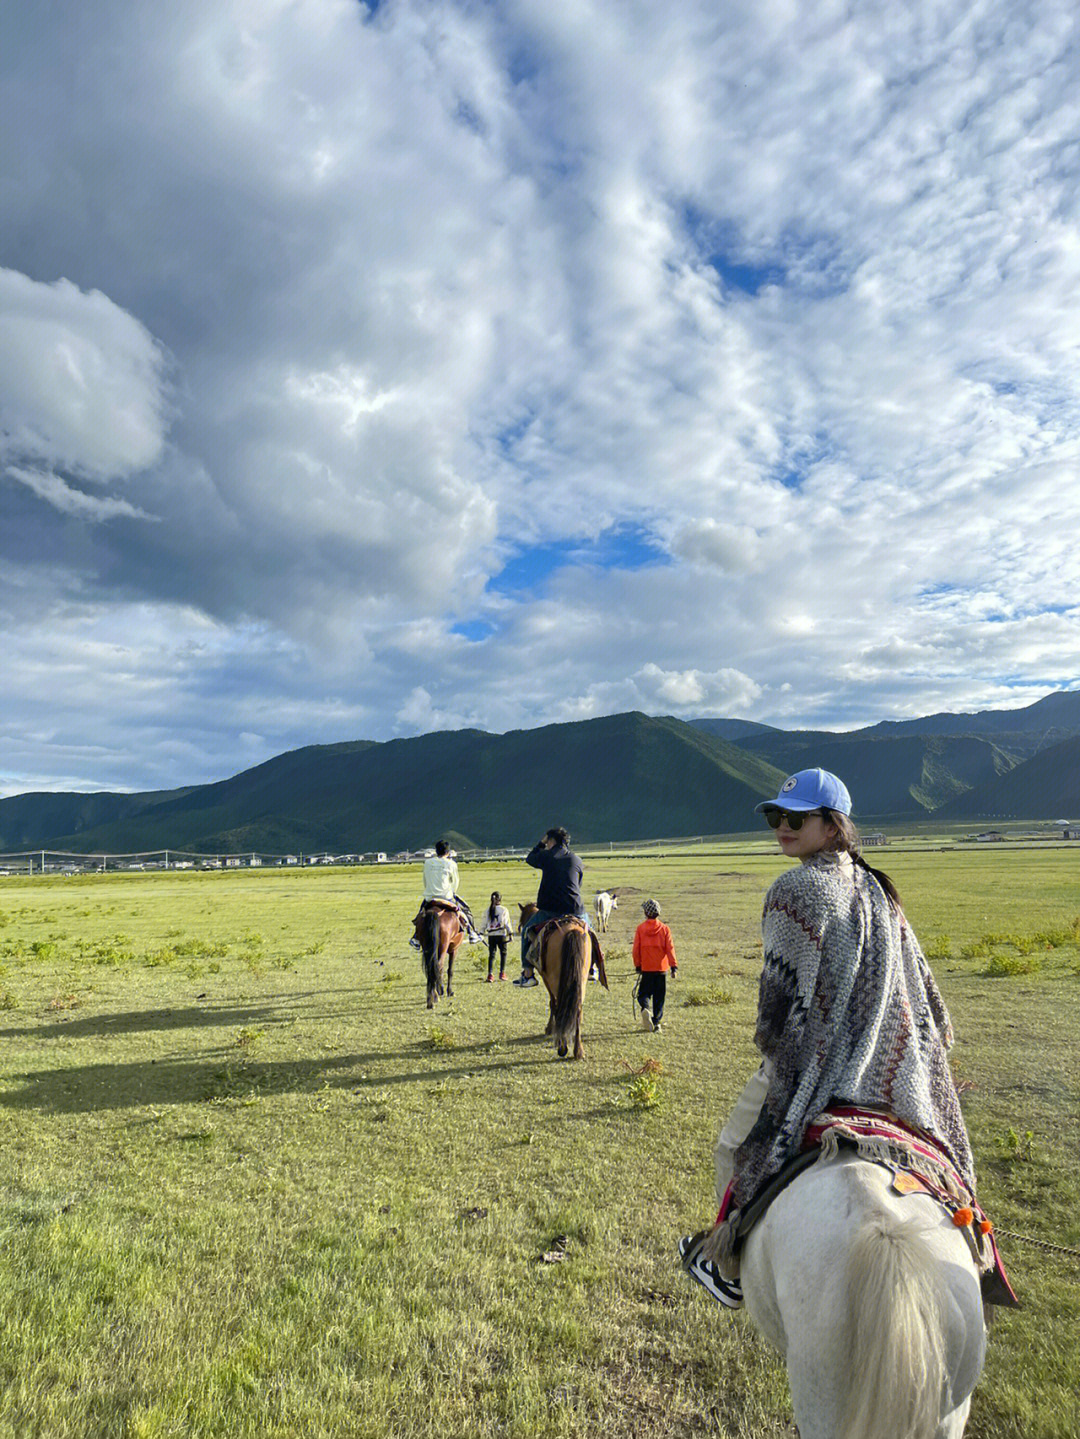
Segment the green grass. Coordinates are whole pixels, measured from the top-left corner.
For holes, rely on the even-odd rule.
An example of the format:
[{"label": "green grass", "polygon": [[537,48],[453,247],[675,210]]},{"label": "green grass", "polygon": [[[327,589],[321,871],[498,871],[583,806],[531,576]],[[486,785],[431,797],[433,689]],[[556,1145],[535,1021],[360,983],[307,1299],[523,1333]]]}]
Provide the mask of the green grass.
[{"label": "green grass", "polygon": [[[0,1285],[0,1436],[230,1436],[339,1436],[343,1439],[499,1436],[791,1436],[785,1375],[743,1316],[723,1313],[681,1275],[673,1245],[712,1215],[711,1153],[717,1126],[752,1066],[761,893],[783,863],[761,844],[711,853],[588,859],[589,886],[621,889],[609,944],[611,993],[588,986],[581,1064],[560,1062],[544,1038],[544,991],[486,984],[486,947],[460,952],[453,1001],[427,1012],[418,956],[407,947],[418,874],[398,869],[0,879]],[[882,855],[928,948],[958,1031],[955,1064],[979,1168],[981,1198],[999,1227],[1080,1249],[1080,1074],[1080,954],[1073,852],[923,850]],[[998,1320],[967,1433],[974,1439],[1073,1439],[1078,1429],[1080,1265],[1002,1237],[1002,1250],[1026,1308]],[[680,957],[661,1036],[641,1032],[631,1003],[630,938],[646,893],[660,898]],[[536,878],[520,864],[463,867],[463,890],[477,910],[495,888],[510,901],[532,898]]]}]

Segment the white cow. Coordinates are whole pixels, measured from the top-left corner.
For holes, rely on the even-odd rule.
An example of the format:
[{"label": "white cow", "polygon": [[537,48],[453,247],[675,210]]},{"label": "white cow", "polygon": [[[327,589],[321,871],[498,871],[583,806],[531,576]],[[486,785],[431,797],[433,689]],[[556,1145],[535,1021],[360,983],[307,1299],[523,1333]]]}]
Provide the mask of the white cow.
[{"label": "white cow", "polygon": [[599,928],[601,932],[606,932],[612,910],[617,908],[618,901],[615,893],[603,891],[596,894],[595,901],[596,914]]}]

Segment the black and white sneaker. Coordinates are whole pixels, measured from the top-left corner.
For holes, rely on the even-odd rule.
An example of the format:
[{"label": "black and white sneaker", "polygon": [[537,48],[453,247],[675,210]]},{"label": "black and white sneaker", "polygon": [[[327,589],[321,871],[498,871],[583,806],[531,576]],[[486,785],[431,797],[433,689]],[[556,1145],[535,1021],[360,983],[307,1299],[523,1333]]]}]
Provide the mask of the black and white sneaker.
[{"label": "black and white sneaker", "polygon": [[720,1303],[726,1307],[734,1309],[743,1306],[743,1292],[738,1282],[725,1279],[713,1262],[700,1256],[700,1247],[712,1230],[705,1230],[691,1236],[682,1236],[678,1245],[681,1262],[687,1273],[700,1284]]},{"label": "black and white sneaker", "polygon": [[523,974],[522,976],[512,982],[515,986],[522,987],[532,987],[537,985],[538,981],[534,975],[527,976]]},{"label": "black and white sneaker", "polygon": [[421,952],[422,948],[420,941],[414,937],[408,940],[410,946]]}]

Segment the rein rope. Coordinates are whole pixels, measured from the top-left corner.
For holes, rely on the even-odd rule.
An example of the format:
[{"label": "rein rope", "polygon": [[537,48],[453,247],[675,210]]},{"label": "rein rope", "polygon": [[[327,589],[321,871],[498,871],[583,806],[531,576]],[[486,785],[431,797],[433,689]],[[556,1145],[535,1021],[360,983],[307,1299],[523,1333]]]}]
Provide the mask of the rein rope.
[{"label": "rein rope", "polygon": [[1050,1253],[1067,1256],[1080,1262],[1080,1250],[1054,1244],[1015,1232],[995,1225],[993,1232],[995,1236],[1005,1236],[1022,1242]]}]

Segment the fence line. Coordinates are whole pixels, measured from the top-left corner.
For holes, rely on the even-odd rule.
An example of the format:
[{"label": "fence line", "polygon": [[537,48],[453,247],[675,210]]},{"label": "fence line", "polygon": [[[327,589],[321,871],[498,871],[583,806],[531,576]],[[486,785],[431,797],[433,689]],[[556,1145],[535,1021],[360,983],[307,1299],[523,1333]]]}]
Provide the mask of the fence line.
[{"label": "fence line", "polygon": [[[211,853],[188,851],[171,848],[143,851],[89,853],[43,849],[0,852],[0,873],[100,873],[112,870],[179,869],[231,869],[273,867],[306,868],[316,866],[346,866],[421,863],[427,857],[424,850],[410,850],[389,854],[383,851],[336,853],[328,851],[285,853],[249,850]],[[459,852],[458,858],[469,861],[522,858],[526,852],[523,847]]]},{"label": "fence line", "polygon": [[[257,868],[419,864],[434,851],[413,848],[392,853],[379,850],[334,853],[330,851],[283,853],[249,850],[211,853],[169,847],[145,851],[87,853],[39,848],[0,852],[0,876],[19,874],[70,874],[140,870],[229,870]],[[706,852],[712,847],[750,846],[755,853],[768,836],[755,830],[728,834],[666,837],[587,843],[577,846],[590,863],[602,862],[607,858],[645,856],[666,857],[669,853]],[[948,837],[948,849],[993,839],[1015,846],[1051,843],[1072,848],[1080,841],[1080,828],[1052,825],[1053,834],[1041,828],[1004,834],[983,832]],[[453,852],[462,863],[514,861],[525,858],[526,846],[491,846]],[[901,837],[919,846],[939,843],[947,837],[918,834]],[[862,835],[863,845],[890,845],[890,838],[882,831]]]},{"label": "fence line", "polygon": [[[335,853],[328,851],[284,853],[251,850],[208,853],[170,847],[144,851],[104,852],[88,853],[37,848],[0,853],[0,873],[82,873],[148,869],[226,869],[276,867],[307,867],[330,865],[409,864],[422,862],[431,851],[409,849],[390,854],[381,850]],[[636,851],[650,851],[732,841],[736,836],[697,836],[689,837],[612,841],[580,846],[593,859]],[[467,863],[522,859],[527,851],[525,846],[492,846],[456,851],[457,859]]]},{"label": "fence line", "polygon": [[[250,851],[207,853],[170,848],[142,851],[91,853],[38,849],[0,853],[0,868],[30,873],[55,872],[106,872],[110,869],[234,868],[272,866],[298,866],[316,863],[361,863],[368,859],[363,855],[330,855],[327,851],[312,855]],[[377,851],[369,857],[374,862]]]}]

